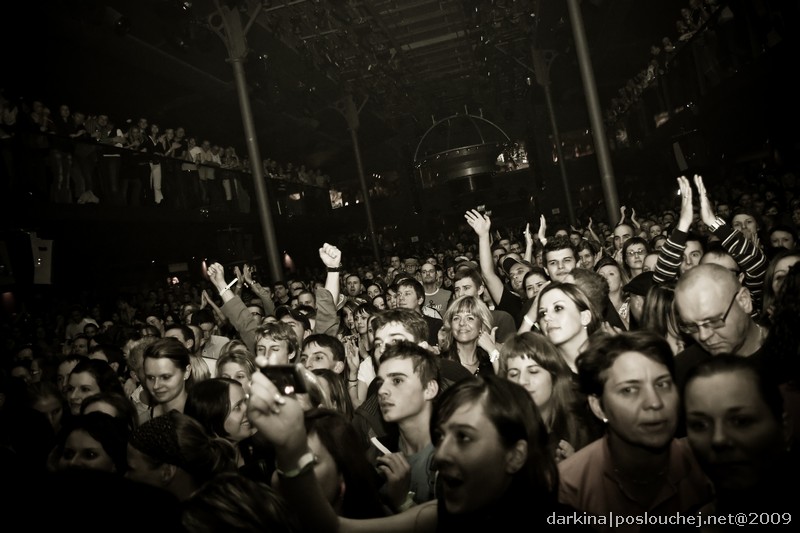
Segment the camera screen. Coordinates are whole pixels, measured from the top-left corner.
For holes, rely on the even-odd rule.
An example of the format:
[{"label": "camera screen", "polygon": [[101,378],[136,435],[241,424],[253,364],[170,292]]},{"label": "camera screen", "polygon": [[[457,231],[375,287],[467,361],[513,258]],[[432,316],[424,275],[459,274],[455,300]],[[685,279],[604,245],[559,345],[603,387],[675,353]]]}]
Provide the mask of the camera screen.
[{"label": "camera screen", "polygon": [[293,365],[269,365],[261,368],[261,372],[265,374],[273,383],[282,395],[292,395],[298,393],[303,393],[307,391],[302,377]]}]

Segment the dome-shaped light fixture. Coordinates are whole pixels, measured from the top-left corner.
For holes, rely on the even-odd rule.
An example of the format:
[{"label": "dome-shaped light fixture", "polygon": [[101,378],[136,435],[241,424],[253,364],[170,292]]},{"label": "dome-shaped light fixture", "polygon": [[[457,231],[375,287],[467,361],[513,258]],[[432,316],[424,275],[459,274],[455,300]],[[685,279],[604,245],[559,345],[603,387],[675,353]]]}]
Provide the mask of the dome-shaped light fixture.
[{"label": "dome-shaped light fixture", "polygon": [[448,183],[455,185],[460,189],[472,192],[480,188],[478,182],[489,178],[498,168],[496,164],[498,156],[511,141],[507,134],[497,125],[479,115],[465,113],[450,116],[435,122],[425,133],[420,140],[415,151],[413,164],[423,188],[430,188]]}]

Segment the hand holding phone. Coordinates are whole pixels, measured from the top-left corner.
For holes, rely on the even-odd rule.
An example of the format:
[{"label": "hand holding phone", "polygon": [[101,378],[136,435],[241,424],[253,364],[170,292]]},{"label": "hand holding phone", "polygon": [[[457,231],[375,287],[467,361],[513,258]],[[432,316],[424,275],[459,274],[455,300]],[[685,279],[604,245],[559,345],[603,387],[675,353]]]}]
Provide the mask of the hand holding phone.
[{"label": "hand holding phone", "polygon": [[282,395],[293,395],[299,393],[307,393],[308,389],[303,372],[303,367],[299,364],[286,364],[282,365],[266,365],[259,370],[270,379]]}]

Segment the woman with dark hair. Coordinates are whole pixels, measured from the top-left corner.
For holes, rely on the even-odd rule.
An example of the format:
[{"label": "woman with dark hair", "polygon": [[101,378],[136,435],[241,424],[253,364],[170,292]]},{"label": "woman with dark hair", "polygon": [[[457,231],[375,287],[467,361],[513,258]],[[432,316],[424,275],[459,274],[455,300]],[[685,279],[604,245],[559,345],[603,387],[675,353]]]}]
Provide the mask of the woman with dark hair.
[{"label": "woman with dark hair", "polygon": [[46,416],[46,417],[53,429],[54,435],[58,434],[64,424],[71,415],[64,397],[56,384],[49,381],[41,381],[27,384],[26,389],[26,396],[28,406]]},{"label": "woman with dark hair", "polygon": [[126,454],[128,434],[128,428],[123,420],[104,413],[95,412],[84,415],[80,415],[72,418],[59,435],[57,445],[53,452],[54,470],[59,471],[67,469],[91,469],[115,473],[121,476],[127,472],[127,463]]},{"label": "woman with dark hair", "polygon": [[763,288],[763,295],[761,317],[762,322],[769,323],[773,312],[776,299],[782,284],[792,266],[800,261],[800,250],[795,250],[781,249],[776,252],[768,263],[764,279]]},{"label": "woman with dark hair", "polygon": [[348,421],[352,420],[354,413],[354,407],[343,376],[327,368],[316,368],[311,371],[319,378],[319,384],[332,407],[343,414]]},{"label": "woman with dark hair", "polygon": [[546,271],[542,268],[534,265],[524,276],[522,282],[522,286],[525,291],[526,302],[528,305],[523,307],[523,311],[527,311],[530,307],[535,302],[536,298],[542,287],[546,285],[549,281]]},{"label": "woman with dark hair", "polygon": [[337,335],[343,343],[345,338],[350,338],[357,335],[355,324],[355,311],[359,304],[352,300],[346,300],[343,306],[338,312],[340,320],[339,330]]},{"label": "woman with dark hair", "polygon": [[250,422],[246,414],[246,402],[247,394],[238,380],[218,376],[197,384],[189,391],[184,412],[199,422],[210,435],[226,439],[232,444],[236,452],[236,461],[239,473],[254,480],[269,483],[274,469],[274,452],[270,446],[257,437],[256,430]]},{"label": "woman with dark hair", "polygon": [[85,398],[82,403],[80,409],[80,414],[85,415],[94,412],[101,412],[122,420],[125,422],[129,430],[135,429],[138,425],[138,414],[135,406],[128,396],[112,391],[104,391]]},{"label": "woman with dark hair", "polygon": [[503,345],[500,351],[500,375],[523,386],[530,394],[548,430],[550,448],[557,462],[567,457],[601,435],[586,417],[584,405],[587,399],[574,388],[571,371],[559,354],[557,349],[545,336],[538,332],[526,332],[513,337]]},{"label": "woman with dark hair", "polygon": [[182,505],[182,525],[188,533],[248,532],[265,531],[272,533],[301,533],[295,514],[288,506],[280,494],[266,483],[260,482],[235,473],[222,473],[209,480]]},{"label": "woman with dark hair", "polygon": [[245,409],[246,396],[241,383],[233,379],[224,377],[218,377],[209,379],[197,384],[189,391],[184,409],[184,413],[198,420],[209,433],[226,439],[234,443],[238,443],[256,433],[246,416]]},{"label": "woman with dark hair", "polygon": [[168,337],[154,341],[145,349],[143,357],[143,371],[145,378],[145,386],[153,401],[150,406],[150,418],[161,416],[174,409],[182,413],[189,389],[193,386],[191,358],[188,349],[176,338]]},{"label": "woman with dark hair", "polygon": [[797,450],[800,445],[800,263],[795,263],[788,271],[774,302],[769,332],[762,348],[764,355],[763,367],[773,381],[778,384],[785,399],[785,407],[787,415],[787,424],[790,428],[789,432],[792,443]]},{"label": "woman with dark hair", "polygon": [[643,267],[644,259],[650,251],[648,241],[641,237],[635,236],[627,240],[622,246],[623,267],[629,279],[632,279],[643,271]]},{"label": "woman with dark hair", "polygon": [[520,386],[496,375],[483,375],[458,381],[436,398],[430,423],[432,441],[435,445],[434,462],[438,470],[437,498],[388,517],[358,522],[336,515],[316,477],[310,475],[318,461],[309,449],[307,433],[304,429],[302,407],[295,399],[278,395],[275,386],[262,374],[256,374],[254,379],[248,412],[261,433],[275,444],[280,489],[291,505],[303,510],[299,515],[303,528],[308,531],[437,531],[513,531],[524,523],[536,524],[539,529],[548,530],[547,516],[567,513],[567,509],[557,503],[558,470],[547,446],[547,430],[529,394]]},{"label": "woman with dark hair", "polygon": [[655,284],[650,287],[645,298],[642,314],[640,329],[650,331],[657,334],[666,339],[674,355],[676,355],[686,347],[686,338],[679,330],[673,305],[674,297],[675,281],[670,281],[662,284]]},{"label": "woman with dark hair", "polygon": [[135,481],[152,485],[165,489],[182,501],[186,500],[206,482],[222,472],[237,472],[236,452],[232,444],[225,439],[209,435],[200,423],[193,418],[176,410],[172,410],[141,425],[130,435],[127,452],[127,458],[129,469],[126,476]]},{"label": "woman with dark hair", "polygon": [[[624,326],[625,330],[631,330],[630,303],[629,295],[624,289],[630,280],[628,273],[620,264],[613,260],[608,258],[604,258],[595,265],[595,271],[599,274],[606,280],[608,287],[608,300],[613,308],[607,310],[606,318],[612,310],[619,317],[619,321],[614,321],[619,326]],[[624,250],[628,241],[627,240],[622,249]]]},{"label": "woman with dark hair", "polygon": [[591,335],[598,331],[602,323],[602,317],[596,307],[586,295],[576,285],[568,283],[550,283],[540,291],[537,315],[537,320],[539,328],[558,349],[560,354],[573,373],[577,372],[575,361],[588,342]]},{"label": "woman with dark hair", "polygon": [[589,270],[593,270],[594,266],[604,255],[604,249],[596,241],[583,239],[577,246],[576,250],[578,262],[577,266]]},{"label": "woman with dark hair", "polygon": [[70,373],[67,383],[66,396],[71,414],[76,415],[80,414],[81,405],[84,399],[97,393],[111,391],[124,395],[124,389],[115,372],[108,362],[97,359],[83,359],[77,363]]},{"label": "woman with dark hair", "polygon": [[[357,519],[382,517],[390,514],[389,509],[384,506],[378,494],[380,478],[364,454],[360,438],[355,429],[340,412],[324,408],[314,408],[306,412],[304,417],[309,449],[314,453],[319,463],[313,468],[326,499],[338,516]],[[277,473],[273,478],[273,486],[280,488],[282,479]]]},{"label": "woman with dark hair", "polygon": [[606,516],[611,512],[629,516],[662,515],[688,512],[710,501],[712,491],[707,479],[698,466],[685,439],[675,439],[679,418],[679,395],[674,380],[674,357],[668,343],[656,334],[646,330],[602,336],[593,340],[590,347],[577,358],[580,385],[594,415],[606,425],[606,435],[559,463],[560,482],[559,497],[563,503],[594,516]]},{"label": "woman with dark hair", "polygon": [[699,463],[714,485],[714,502],[700,510],[705,515],[734,514],[743,510],[750,512],[786,512],[796,506],[796,494],[785,488],[793,486],[797,479],[799,465],[795,451],[787,447],[788,437],[786,420],[784,414],[784,399],[778,386],[749,358],[723,354],[710,358],[693,368],[687,375],[683,393],[688,441]]}]

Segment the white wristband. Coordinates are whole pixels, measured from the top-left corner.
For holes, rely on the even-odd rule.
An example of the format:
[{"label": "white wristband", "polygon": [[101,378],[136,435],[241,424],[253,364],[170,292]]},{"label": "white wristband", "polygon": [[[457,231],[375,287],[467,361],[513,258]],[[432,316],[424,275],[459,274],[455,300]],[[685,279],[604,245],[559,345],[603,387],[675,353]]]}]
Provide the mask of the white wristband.
[{"label": "white wristband", "polygon": [[523,321],[532,327],[536,326],[535,325],[535,323],[529,318],[527,314],[526,313],[523,317]]}]

